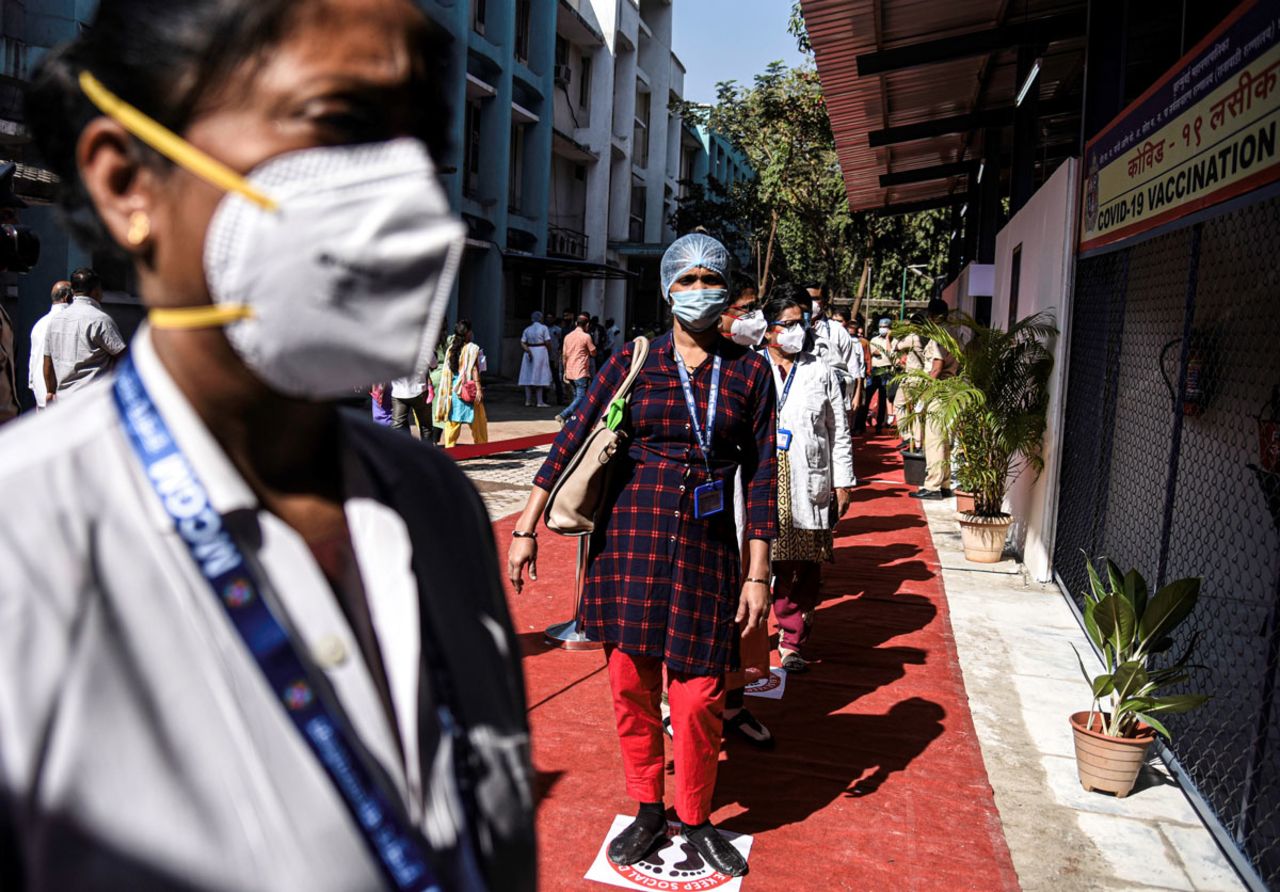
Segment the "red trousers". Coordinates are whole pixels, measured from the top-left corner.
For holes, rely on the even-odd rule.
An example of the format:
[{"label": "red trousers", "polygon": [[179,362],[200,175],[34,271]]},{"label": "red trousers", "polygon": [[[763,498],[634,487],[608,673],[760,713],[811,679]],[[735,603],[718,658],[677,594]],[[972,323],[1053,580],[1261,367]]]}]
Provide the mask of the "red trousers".
[{"label": "red trousers", "polygon": [[[709,819],[720,753],[725,690],[723,676],[692,676],[669,671],[668,692],[673,733],[677,815],[685,824],[699,824]],[[663,802],[665,757],[660,709],[663,675],[661,658],[630,655],[613,646],[606,647],[606,656],[628,795],[640,802]]]}]

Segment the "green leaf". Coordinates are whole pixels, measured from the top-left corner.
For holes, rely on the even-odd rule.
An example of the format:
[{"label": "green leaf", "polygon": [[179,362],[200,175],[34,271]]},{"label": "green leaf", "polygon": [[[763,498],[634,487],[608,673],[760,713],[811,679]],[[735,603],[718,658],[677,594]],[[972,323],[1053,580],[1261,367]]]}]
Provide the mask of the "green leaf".
[{"label": "green leaf", "polygon": [[1135,713],[1135,717],[1149,726],[1167,739],[1171,739],[1171,735],[1164,725],[1149,714],[1139,712]]},{"label": "green leaf", "polygon": [[1148,604],[1139,622],[1139,649],[1146,653],[1149,646],[1167,636],[1190,614],[1199,596],[1202,580],[1196,577],[1189,577],[1171,582],[1158,591]]},{"label": "green leaf", "polygon": [[1174,714],[1188,712],[1201,706],[1209,699],[1207,695],[1199,694],[1183,694],[1156,698],[1152,698],[1151,704],[1145,711],[1153,713],[1167,713]]},{"label": "green leaf", "polygon": [[1086,567],[1090,584],[1090,591],[1086,593],[1087,599],[1095,603],[1103,599],[1106,593],[1102,583],[1092,561],[1086,556]]},{"label": "green leaf", "polygon": [[1129,655],[1137,625],[1135,616],[1129,602],[1120,594],[1109,594],[1096,605],[1094,616],[1100,633],[1105,641],[1113,648],[1115,659],[1119,662],[1125,661]]},{"label": "green leaf", "polygon": [[1148,674],[1140,662],[1131,660],[1122,663],[1118,666],[1113,675],[1115,693],[1121,705],[1127,700],[1133,698],[1148,682]]},{"label": "green leaf", "polygon": [[1148,592],[1146,582],[1136,569],[1131,569],[1123,578],[1123,590],[1127,599],[1133,608],[1136,616],[1141,617],[1145,611],[1148,598]]},{"label": "green leaf", "polygon": [[1086,600],[1083,613],[1085,629],[1090,639],[1099,650],[1103,650],[1105,642],[1103,637],[1098,627],[1096,619],[1094,615],[1096,608],[1096,603],[1091,600]]},{"label": "green leaf", "polygon": [[1105,563],[1111,592],[1119,594],[1124,593],[1124,577],[1118,565],[1111,558],[1106,558]]}]

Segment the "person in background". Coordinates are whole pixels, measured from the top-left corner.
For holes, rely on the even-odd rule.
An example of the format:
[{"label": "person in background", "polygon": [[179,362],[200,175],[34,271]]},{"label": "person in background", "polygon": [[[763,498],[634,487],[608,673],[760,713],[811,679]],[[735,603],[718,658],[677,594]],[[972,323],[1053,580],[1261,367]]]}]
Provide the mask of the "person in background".
[{"label": "person in background", "polygon": [[833,307],[830,312],[831,320],[844,327],[854,343],[854,348],[851,352],[849,375],[847,380],[846,405],[850,428],[852,432],[857,409],[865,395],[867,371],[861,345],[856,336],[856,327],[850,318],[850,309],[843,307]]},{"label": "person in background", "polygon": [[491,525],[477,492],[453,461],[334,404],[351,393],[415,370],[448,303],[467,228],[452,212],[433,157],[447,146],[447,39],[411,0],[100,0],[71,43],[41,53],[22,114],[40,158],[57,176],[61,209],[86,249],[123,258],[148,315],[122,361],[78,390],[70,408],[40,413],[0,439],[0,741],[0,885],[6,892],[156,890],[359,892],[396,889],[535,889],[537,868],[525,695],[516,639],[495,569]]},{"label": "person in background", "polygon": [[428,368],[419,373],[394,379],[391,383],[390,392],[392,415],[390,428],[410,432],[411,422],[417,425],[419,438],[426,442],[434,442],[432,418],[432,404],[429,379],[430,367],[435,365],[433,356]]},{"label": "person in background", "polygon": [[891,335],[891,320],[887,317],[881,317],[878,322],[877,333],[870,341],[871,353],[871,366],[869,378],[868,401],[873,397],[876,399],[875,433],[881,433],[887,419],[889,401],[887,394],[888,382],[895,370],[895,356],[893,342]]},{"label": "person in background", "polygon": [[47,393],[43,370],[43,365],[48,327],[53,317],[67,309],[74,295],[70,282],[63,280],[56,281],[51,290],[51,307],[49,312],[37,320],[30,333],[30,347],[28,377],[28,385],[34,396],[37,408],[42,409],[46,407]]},{"label": "person in background", "polygon": [[866,335],[865,318],[859,314],[855,316],[854,324],[856,332],[854,339],[855,343],[862,353],[862,367],[864,371],[861,390],[860,398],[854,407],[854,420],[852,431],[854,435],[865,433],[867,416],[869,411],[869,405],[870,371],[872,367],[872,352],[870,341]]},{"label": "person in background", "polygon": [[[900,382],[894,400],[899,435],[905,448],[912,452],[922,448],[924,443],[924,421],[918,418],[908,421],[915,410],[915,402],[911,386],[905,382]],[[920,371],[925,369],[924,353],[927,345],[925,339],[916,332],[911,332],[903,337],[895,340],[894,345],[900,367],[907,372]],[[924,315],[916,311],[909,318],[910,323],[918,325],[924,323]]]},{"label": "person in background", "polygon": [[615,319],[611,318],[605,319],[606,342],[606,346],[610,354],[615,351],[621,348],[623,341],[623,337],[621,327],[617,325]]},{"label": "person in background", "polygon": [[371,386],[369,392],[371,415],[372,420],[376,423],[390,428],[393,424],[393,399],[391,393],[391,385],[387,382],[380,382]]},{"label": "person in background", "polygon": [[[758,353],[722,337],[719,324],[728,300],[729,253],[718,241],[704,234],[689,234],[669,245],[659,266],[663,295],[674,315],[673,330],[654,340],[626,408],[632,432],[590,543],[581,604],[581,624],[588,637],[604,643],[628,795],[640,802],[637,818],[606,846],[613,864],[632,864],[647,856],[668,834],[664,796],[665,764],[660,707],[664,664],[667,671],[675,754],[675,808],[688,844],[717,871],[731,877],[747,873],[747,862],[711,824],[710,815],[722,741],[725,675],[736,659],[736,638],[764,620],[768,603],[768,544],[776,532],[774,401],[767,361]],[[590,388],[584,407],[560,433],[536,479],[525,509],[516,524],[508,556],[508,574],[516,593],[521,591],[526,566],[536,579],[537,527],[551,492],[573,456],[603,414],[630,367],[634,344],[616,353]],[[748,550],[745,570],[731,505],[739,467],[745,492]]]},{"label": "person in background", "polygon": [[481,378],[483,355],[481,349],[473,341],[473,332],[469,320],[461,319],[456,324],[446,346],[444,367],[435,402],[434,417],[444,422],[443,445],[447,450],[457,445],[463,423],[470,427],[474,444],[488,443],[487,421]]},{"label": "person in background", "polygon": [[584,400],[591,380],[591,360],[597,350],[588,332],[590,320],[586,314],[579,314],[575,328],[564,338],[563,355],[564,378],[574,388],[574,395],[569,405],[555,417],[562,427],[571,419]]},{"label": "person in background", "polygon": [[548,360],[551,372],[552,384],[557,405],[562,406],[567,403],[563,378],[563,337],[559,323],[553,317],[549,317],[547,327],[550,337],[548,344]]},{"label": "person in background", "polygon": [[853,355],[855,344],[844,328],[827,317],[826,313],[829,303],[829,292],[826,284],[813,283],[804,287],[811,302],[811,317],[809,322],[814,354],[835,372],[843,393],[847,396],[852,386],[851,370],[854,366]]},{"label": "person in background", "polygon": [[766,343],[777,396],[778,534],[772,545],[774,614],[780,630],[779,649],[783,668],[792,673],[807,672],[805,650],[813,625],[813,614],[820,600],[822,562],[833,560],[833,527],[851,504],[854,481],[851,441],[842,391],[834,371],[804,349],[803,298],[792,285],[773,289],[763,309],[769,325]]},{"label": "person in background", "polygon": [[542,322],[543,314],[539,311],[533,311],[531,318],[531,324],[524,329],[520,341],[523,353],[518,383],[525,389],[525,406],[549,407],[544,398],[546,388],[552,386],[550,356],[551,332]]},{"label": "person in background", "polygon": [[91,268],[79,268],[72,273],[70,280],[73,291],[73,299],[68,309],[51,319],[47,330],[43,371],[48,401],[81,389],[110,370],[119,356],[124,353],[126,346],[116,322],[102,310],[100,303],[102,293],[98,276]]},{"label": "person in background", "polygon": [[[926,476],[922,487],[911,495],[917,499],[940,500],[950,497],[951,462],[950,458],[951,448],[950,440],[938,422],[929,413],[929,406],[925,406],[925,446]],[[925,348],[924,357],[928,374],[935,379],[953,378],[959,369],[959,362],[934,339],[930,339]],[[935,298],[930,301],[927,312],[930,320],[944,326],[949,314],[949,307],[945,301]]]},{"label": "person in background", "polygon": [[758,347],[763,339],[766,324],[758,305],[758,295],[753,283],[740,276],[734,278],[734,287],[730,296],[730,303],[721,317],[721,334],[742,346]]}]

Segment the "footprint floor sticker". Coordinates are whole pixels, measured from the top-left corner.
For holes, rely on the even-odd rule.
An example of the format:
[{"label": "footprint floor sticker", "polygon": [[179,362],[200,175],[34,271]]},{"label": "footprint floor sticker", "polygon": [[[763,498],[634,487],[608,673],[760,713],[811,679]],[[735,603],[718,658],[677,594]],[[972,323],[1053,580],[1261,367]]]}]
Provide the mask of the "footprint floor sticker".
[{"label": "footprint floor sticker", "polygon": [[748,684],[744,689],[745,695],[771,699],[781,699],[785,691],[787,674],[785,670],[778,667],[770,667],[770,674]]},{"label": "footprint floor sticker", "polygon": [[[672,892],[700,892],[705,889],[721,892],[735,892],[741,888],[743,878],[727,877],[710,867],[693,846],[678,834],[679,826],[674,824],[669,827],[669,838],[640,862],[625,867],[616,865],[608,860],[606,850],[609,841],[632,822],[632,816],[618,815],[606,835],[598,853],[585,878],[626,889],[649,890],[668,890]],[[753,837],[721,831],[724,836],[746,859],[749,855]]]}]

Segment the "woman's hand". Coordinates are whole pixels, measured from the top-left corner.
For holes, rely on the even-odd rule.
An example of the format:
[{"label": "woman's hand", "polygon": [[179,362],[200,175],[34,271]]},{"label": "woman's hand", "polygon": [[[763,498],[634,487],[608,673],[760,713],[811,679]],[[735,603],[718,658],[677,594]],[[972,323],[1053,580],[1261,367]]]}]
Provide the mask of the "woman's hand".
[{"label": "woman's hand", "polygon": [[852,490],[848,488],[841,488],[836,490],[836,510],[838,518],[843,518],[847,512],[852,502]]},{"label": "woman's hand", "polygon": [[766,619],[769,607],[769,587],[763,583],[747,581],[743,585],[738,608],[735,620],[742,629],[743,638],[758,625],[763,625]]},{"label": "woman's hand", "polygon": [[528,564],[530,580],[537,581],[537,539],[527,537],[517,537],[512,540],[508,554],[508,575],[511,583],[517,594],[521,593],[523,586],[523,570]]}]

